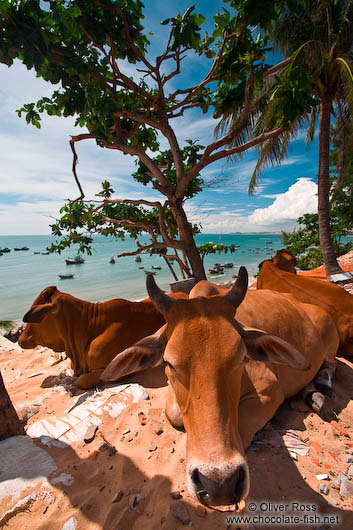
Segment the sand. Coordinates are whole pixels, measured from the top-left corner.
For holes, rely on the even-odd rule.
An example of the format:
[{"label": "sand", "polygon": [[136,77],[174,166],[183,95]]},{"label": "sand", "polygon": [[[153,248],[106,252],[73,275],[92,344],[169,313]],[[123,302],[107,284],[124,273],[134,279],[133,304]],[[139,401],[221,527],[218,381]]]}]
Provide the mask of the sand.
[{"label": "sand", "polygon": [[[57,467],[48,478],[27,489],[16,499],[2,499],[0,511],[0,519],[8,512],[6,528],[22,530],[101,529],[107,530],[176,529],[185,527],[170,511],[172,505],[184,503],[194,529],[227,529],[226,514],[203,508],[191,499],[186,488],[185,473],[185,433],[177,431],[170,426],[164,415],[166,381],[162,369],[157,369],[128,379],[129,383],[141,383],[150,397],[136,403],[125,393],[111,396],[105,403],[106,409],[95,415],[101,422],[93,440],[89,444],[82,440],[70,443],[64,448],[45,445],[35,437],[34,444],[51,456]],[[316,415],[310,412],[299,399],[284,404],[273,419],[257,436],[247,453],[251,478],[251,490],[247,504],[252,501],[257,502],[258,510],[255,515],[276,515],[277,512],[260,511],[260,501],[289,504],[295,501],[302,504],[314,505],[323,511],[322,516],[338,516],[341,522],[334,528],[347,529],[353,528],[353,498],[342,498],[338,489],[333,488],[334,478],[348,470],[351,464],[347,461],[353,448],[353,402],[349,399],[353,394],[352,362],[339,357],[338,377],[334,387],[335,396],[329,403],[338,415],[338,427],[323,421]],[[26,421],[26,430],[42,419],[62,418],[81,396],[71,396],[60,382],[67,386],[70,382],[68,360],[60,360],[58,355],[41,346],[33,350],[23,350],[4,339],[0,339],[1,369],[6,387],[16,408],[22,416],[38,411]],[[292,459],[282,437],[287,430],[299,436],[309,450],[308,455]],[[123,394],[126,407],[116,420],[108,412],[112,402],[119,403]],[[318,524],[299,524],[288,528],[319,528]],[[322,482],[328,485],[329,495],[320,494],[319,489]],[[330,480],[318,480],[315,475],[328,473]],[[28,498],[13,513],[11,509],[23,498]],[[253,528],[249,524],[237,525],[228,528]],[[181,498],[177,501],[170,496],[179,491]],[[63,473],[64,482],[52,483]],[[245,509],[244,514],[251,515],[250,509]],[[100,394],[96,394],[91,401],[99,398]],[[259,523],[254,528],[264,528]]]}]

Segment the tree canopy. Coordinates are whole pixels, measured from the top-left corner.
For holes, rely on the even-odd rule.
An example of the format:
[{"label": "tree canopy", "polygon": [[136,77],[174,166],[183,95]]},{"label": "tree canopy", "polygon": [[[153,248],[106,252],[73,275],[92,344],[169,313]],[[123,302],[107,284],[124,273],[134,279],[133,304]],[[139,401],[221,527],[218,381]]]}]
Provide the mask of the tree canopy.
[{"label": "tree canopy", "polygon": [[[202,190],[204,183],[200,171],[219,160],[239,157],[249,148],[265,146],[272,140],[282,137],[300,117],[316,104],[308,78],[300,68],[283,71],[286,60],[274,65],[267,58],[272,45],[266,30],[280,13],[280,2],[247,0],[224,0],[224,8],[213,17],[213,29],[208,32],[201,32],[206,18],[192,6],[184,12],[160,22],[170,29],[162,51],[157,57],[151,57],[149,35],[143,25],[143,3],[139,0],[58,0],[42,1],[32,0],[9,2],[0,0],[0,61],[11,67],[16,57],[44,80],[56,85],[52,95],[24,105],[17,113],[33,125],[40,128],[41,115],[72,116],[84,131],[70,139],[73,156],[73,174],[79,189],[79,197],[64,207],[61,219],[52,228],[59,237],[67,229],[70,237],[56,246],[66,245],[73,241],[88,245],[80,229],[119,234],[124,230],[134,237],[144,230],[152,237],[148,248],[138,245],[138,251],[172,249],[174,253],[180,251],[188,268],[197,279],[205,278],[201,257],[193,238],[196,228],[189,223],[183,207],[184,202]],[[113,198],[110,184],[105,182],[99,198],[100,202],[87,201],[77,173],[77,158],[75,144],[93,138],[99,148],[118,150],[136,158],[137,167],[132,177],[144,186],[151,186],[162,195],[164,202]],[[204,147],[195,137],[181,145],[173,128],[175,120],[196,108],[219,121],[214,141]],[[184,59],[189,54],[194,54],[209,63],[206,74],[190,87],[179,81]],[[137,76],[127,76],[123,67],[128,63],[135,65]],[[265,121],[262,114],[271,107],[271,114]],[[256,25],[265,31],[255,30]]]}]

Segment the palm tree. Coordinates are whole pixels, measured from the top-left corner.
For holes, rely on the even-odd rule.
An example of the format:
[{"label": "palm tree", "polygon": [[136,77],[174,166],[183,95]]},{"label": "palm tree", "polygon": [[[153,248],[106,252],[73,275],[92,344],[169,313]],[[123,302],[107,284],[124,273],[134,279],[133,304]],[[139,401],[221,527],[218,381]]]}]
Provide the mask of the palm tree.
[{"label": "palm tree", "polygon": [[[262,146],[260,156],[249,186],[249,192],[256,186],[258,173],[268,163],[280,163],[287,151],[288,143],[305,121],[309,120],[306,141],[313,141],[317,121],[319,117],[319,156],[318,179],[318,208],[320,244],[328,277],[342,271],[337,262],[330,232],[330,214],[329,201],[330,179],[329,169],[330,165],[330,125],[332,116],[338,127],[344,130],[346,124],[353,121],[353,77],[352,73],[353,59],[352,49],[353,43],[353,0],[291,0],[280,2],[281,10],[278,18],[271,28],[271,38],[284,57],[290,57],[290,63],[285,65],[282,75],[286,75],[295,69],[308,75],[311,90],[318,103],[309,110],[305,109],[301,116],[289,125],[287,131],[279,138]],[[272,117],[275,112],[274,107],[276,103],[275,98],[265,110],[262,123]],[[343,149],[348,149],[343,137]]]}]

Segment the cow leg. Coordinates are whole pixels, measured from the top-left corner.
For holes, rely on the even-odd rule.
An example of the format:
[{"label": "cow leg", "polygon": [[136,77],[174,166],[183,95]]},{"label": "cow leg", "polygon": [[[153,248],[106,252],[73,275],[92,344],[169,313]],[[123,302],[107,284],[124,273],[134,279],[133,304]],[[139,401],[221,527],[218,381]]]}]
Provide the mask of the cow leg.
[{"label": "cow leg", "polygon": [[314,379],[314,384],[317,390],[323,394],[328,397],[332,397],[333,380],[335,375],[336,369],[336,362],[330,362],[325,360],[323,364]]},{"label": "cow leg", "polygon": [[336,415],[333,410],[329,407],[325,401],[326,399],[324,394],[318,391],[314,381],[313,381],[301,391],[301,396],[307,405],[325,421],[330,421],[336,419]]},{"label": "cow leg", "polygon": [[98,370],[87,373],[80,376],[76,381],[76,386],[80,389],[84,390],[96,387],[100,385],[101,384],[100,379],[101,374],[103,373],[103,369],[99,370]]}]

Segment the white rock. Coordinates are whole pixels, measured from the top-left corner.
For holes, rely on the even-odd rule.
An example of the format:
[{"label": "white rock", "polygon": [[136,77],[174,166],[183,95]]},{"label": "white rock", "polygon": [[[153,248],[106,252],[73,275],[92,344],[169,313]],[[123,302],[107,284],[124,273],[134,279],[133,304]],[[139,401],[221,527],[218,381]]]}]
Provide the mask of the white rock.
[{"label": "white rock", "polygon": [[330,480],[329,475],[327,474],[317,474],[316,476],[317,480],[321,481],[322,480]]},{"label": "white rock", "polygon": [[51,484],[55,485],[59,483],[61,483],[65,485],[66,486],[70,486],[75,483],[75,478],[70,474],[62,473],[58,476],[50,479]]},{"label": "white rock", "polygon": [[64,525],[62,528],[62,530],[75,530],[77,525],[77,520],[75,517],[71,517]]}]

